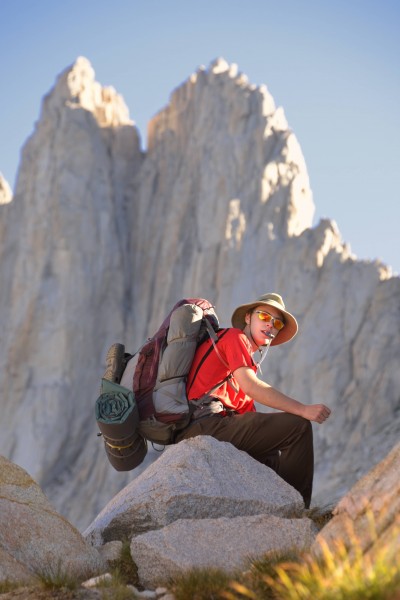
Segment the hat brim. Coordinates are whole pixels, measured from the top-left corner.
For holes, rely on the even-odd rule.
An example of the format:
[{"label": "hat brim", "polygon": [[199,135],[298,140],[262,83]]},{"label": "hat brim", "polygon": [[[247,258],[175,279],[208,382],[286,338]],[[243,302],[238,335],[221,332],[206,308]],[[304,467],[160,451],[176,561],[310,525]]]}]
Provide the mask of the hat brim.
[{"label": "hat brim", "polygon": [[277,309],[283,316],[285,324],[284,328],[280,330],[270,345],[279,345],[289,341],[297,334],[298,326],[296,319],[292,314],[282,308],[282,306],[273,300],[264,301],[260,300],[252,303],[241,305],[233,312],[231,320],[233,327],[243,330],[246,326],[245,315],[258,306],[264,305],[267,306],[271,306]]}]

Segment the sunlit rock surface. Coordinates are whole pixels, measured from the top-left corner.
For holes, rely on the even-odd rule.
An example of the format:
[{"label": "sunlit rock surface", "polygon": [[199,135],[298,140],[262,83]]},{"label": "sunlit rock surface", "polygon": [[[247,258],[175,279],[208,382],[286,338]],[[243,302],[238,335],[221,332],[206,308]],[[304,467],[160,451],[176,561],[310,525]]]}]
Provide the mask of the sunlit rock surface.
[{"label": "sunlit rock surface", "polygon": [[31,581],[40,573],[56,573],[60,570],[78,578],[88,574],[97,574],[104,566],[104,562],[98,552],[86,542],[77,529],[56,512],[35,481],[20,467],[0,455],[0,583],[8,580]]},{"label": "sunlit rock surface", "polygon": [[332,551],[338,543],[343,543],[350,553],[357,551],[368,554],[372,560],[380,553],[386,552],[387,560],[391,556],[397,556],[400,542],[400,523],[399,519],[400,503],[400,443],[398,443],[384,459],[359,480],[341,500],[335,508],[333,518],[318,535],[312,549],[313,554],[320,556],[323,552],[323,548],[327,545]]},{"label": "sunlit rock surface", "polygon": [[0,205],[4,204],[8,204],[12,199],[12,192],[10,187],[8,183],[4,178],[0,172]]}]

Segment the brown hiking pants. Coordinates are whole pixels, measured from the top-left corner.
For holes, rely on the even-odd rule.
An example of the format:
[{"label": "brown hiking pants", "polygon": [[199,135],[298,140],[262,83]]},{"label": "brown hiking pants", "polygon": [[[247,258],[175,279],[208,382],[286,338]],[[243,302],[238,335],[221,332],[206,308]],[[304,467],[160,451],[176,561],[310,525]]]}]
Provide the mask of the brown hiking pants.
[{"label": "brown hiking pants", "polygon": [[255,459],[271,468],[302,495],[306,509],[310,506],[314,468],[313,445],[313,433],[310,421],[298,416],[287,413],[265,413],[249,412],[243,414],[223,417],[217,414],[202,418],[190,425],[176,436],[176,442],[200,435],[209,435],[220,441],[230,442],[237,448],[246,452]]}]

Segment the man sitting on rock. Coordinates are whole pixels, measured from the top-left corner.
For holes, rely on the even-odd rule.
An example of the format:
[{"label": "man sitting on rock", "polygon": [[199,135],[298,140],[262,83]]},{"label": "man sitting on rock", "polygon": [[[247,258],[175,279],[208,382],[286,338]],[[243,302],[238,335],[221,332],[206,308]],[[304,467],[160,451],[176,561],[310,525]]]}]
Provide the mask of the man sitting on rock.
[{"label": "man sitting on rock", "polygon": [[[272,468],[288,483],[298,490],[303,497],[306,508],[310,506],[314,470],[312,421],[323,423],[330,415],[330,409],[322,404],[306,405],[287,396],[257,377],[258,366],[251,355],[258,350],[263,355],[269,347],[287,342],[296,335],[298,328],[296,318],[286,310],[281,296],[275,293],[267,293],[254,301],[236,308],[232,316],[232,327],[218,332],[218,341],[210,352],[211,339],[198,346],[187,381],[188,400],[196,406],[191,423],[176,436],[176,442],[200,435],[209,435],[221,441],[232,443],[235,447],[246,452],[255,459]],[[282,412],[272,413],[256,413],[254,401]]]}]

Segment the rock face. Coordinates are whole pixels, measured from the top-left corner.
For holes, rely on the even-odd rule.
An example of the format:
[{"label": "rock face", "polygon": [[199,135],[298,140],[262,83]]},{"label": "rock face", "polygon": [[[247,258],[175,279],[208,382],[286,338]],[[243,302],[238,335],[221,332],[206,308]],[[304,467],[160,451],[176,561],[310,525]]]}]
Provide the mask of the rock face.
[{"label": "rock face", "polygon": [[0,456],[0,581],[30,581],[39,573],[55,574],[61,571],[66,572],[71,576],[80,577],[96,573],[105,567],[98,551],[87,544],[79,532],[74,527],[55,511],[39,487],[23,469]]},{"label": "rock face", "polygon": [[344,243],[334,222],[325,220],[312,229],[313,204],[305,163],[297,140],[265,87],[253,87],[235,66],[218,59],[207,69],[201,68],[173,92],[169,104],[150,123],[147,153],[141,152],[140,139],[121,97],[111,88],[101,88],[88,61],[80,58],[59,77],[53,90],[46,97],[35,131],[25,146],[13,201],[0,206],[0,325],[2,348],[0,359],[0,452],[30,471],[60,512],[84,529],[105,504],[153,459],[150,455],[143,468],[129,474],[114,473],[96,436],[93,409],[108,345],[119,340],[131,351],[136,350],[180,297],[199,296],[213,300],[223,325],[228,325],[233,307],[268,291],[278,291],[300,322],[300,333],[292,343],[271,350],[263,367],[266,381],[303,402],[326,402],[334,411],[327,425],[315,427],[316,464],[315,501],[328,501],[343,494],[391,449],[400,431],[399,401],[400,281],[384,264],[358,262]]},{"label": "rock face", "polygon": [[325,542],[332,550],[339,539],[344,541],[348,549],[352,543],[356,538],[358,547],[364,553],[374,554],[385,549],[390,554],[391,549],[397,556],[400,545],[400,443],[399,442],[382,461],[359,481],[353,487],[341,500],[334,510],[334,518],[326,525],[318,536],[312,548],[312,552],[317,556],[320,552],[322,546],[321,542]]},{"label": "rock face", "polygon": [[[60,76],[54,89],[44,100],[41,116],[34,133],[25,146],[13,202],[1,207],[1,222],[8,223],[0,247],[3,282],[0,293],[2,340],[4,350],[1,354],[0,375],[3,390],[1,398],[2,416],[0,428],[1,452],[28,470],[65,514],[82,510],[85,495],[92,507],[87,512],[96,514],[104,504],[101,499],[88,500],[97,485],[90,482],[92,477],[111,491],[119,489],[120,482],[104,461],[93,418],[93,407],[107,345],[111,340],[124,337],[127,307],[131,306],[130,225],[134,220],[134,179],[142,159],[137,132],[120,97],[111,89],[103,89],[94,80],[94,72],[86,59],[78,59],[75,65]],[[72,510],[70,499],[76,497],[75,485],[86,491]],[[83,449],[84,460],[76,465]],[[63,491],[62,501],[57,497],[61,487]],[[52,487],[57,478],[56,491]]]},{"label": "rock face", "polygon": [[84,533],[86,539],[98,547],[107,542],[163,527],[180,519],[200,519],[251,515],[300,516],[304,508],[304,503],[299,493],[270,469],[228,443],[220,442],[209,436],[200,436],[169,447],[161,457],[110,501]]}]

